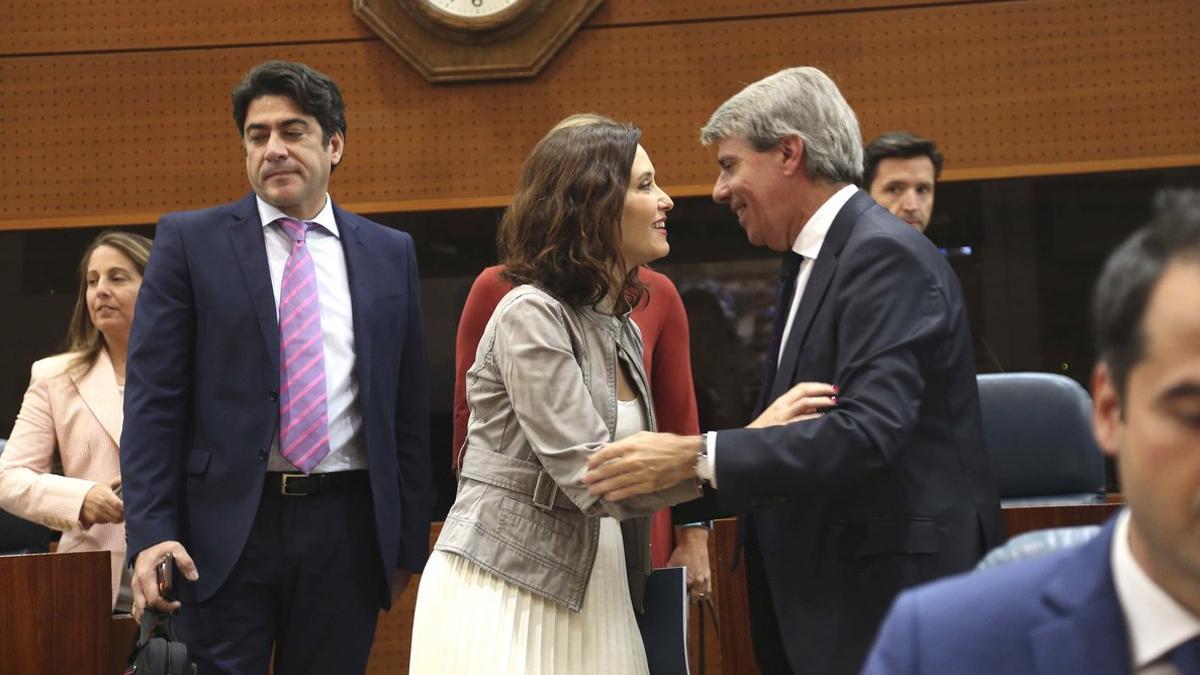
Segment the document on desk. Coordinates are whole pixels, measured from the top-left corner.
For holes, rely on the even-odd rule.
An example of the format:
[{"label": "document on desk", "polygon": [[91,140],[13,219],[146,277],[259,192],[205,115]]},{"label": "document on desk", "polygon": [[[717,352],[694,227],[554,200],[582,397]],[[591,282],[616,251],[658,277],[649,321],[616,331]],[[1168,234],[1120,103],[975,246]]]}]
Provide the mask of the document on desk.
[{"label": "document on desk", "polygon": [[644,597],[644,612],[636,615],[647,656],[650,675],[690,675],[687,650],[688,600],[686,581],[686,571],[684,567],[668,567],[653,570],[647,580]]}]

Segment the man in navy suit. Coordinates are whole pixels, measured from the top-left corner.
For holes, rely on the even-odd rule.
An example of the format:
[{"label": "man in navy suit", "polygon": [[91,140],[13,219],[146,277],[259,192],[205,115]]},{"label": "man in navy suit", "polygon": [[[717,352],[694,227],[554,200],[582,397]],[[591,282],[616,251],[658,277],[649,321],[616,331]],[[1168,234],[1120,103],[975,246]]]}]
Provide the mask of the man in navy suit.
[{"label": "man in navy suit", "polygon": [[[169,552],[183,575],[178,628],[204,673],[265,673],[273,656],[275,672],[363,673],[380,608],[387,608],[427,558],[432,496],[428,430],[428,379],[414,245],[410,236],[344,211],[327,196],[329,177],[345,151],[346,124],[341,93],[332,79],[302,64],[273,61],[255,66],[233,92],[233,112],[243,144],[252,193],[232,204],[162,217],[139,297],[129,352],[121,458],[129,554],[134,566],[135,617],[151,606],[166,611],[180,606],[159,596],[154,568]],[[299,456],[292,441],[280,442],[303,419],[311,447]]]},{"label": "man in navy suit", "polygon": [[1108,261],[1097,284],[1093,305],[1099,361],[1093,372],[1094,432],[1104,452],[1116,458],[1128,507],[1110,521],[1096,538],[1077,548],[931,584],[902,595],[887,618],[864,671],[871,675],[914,673],[1032,674],[1055,675],[1063,673],[1165,675],[1200,673],[1200,295],[1200,192],[1162,194],[1156,219],[1125,241]]},{"label": "man in navy suit", "polygon": [[[857,673],[891,601],[904,588],[970,568],[1000,536],[999,506],[983,449],[981,419],[965,303],[954,272],[929,241],[853,186],[862,175],[862,142],[856,117],[834,83],[816,68],[790,68],[748,86],[718,108],[700,134],[704,143],[716,143],[719,172],[712,196],[732,208],[751,243],[785,253],[775,343],[767,357],[762,403],[771,404],[752,428],[714,431],[707,438],[638,434],[597,452],[585,481],[612,500],[654,489],[694,474],[708,481],[729,511],[758,506],[740,519],[753,640],[760,669],[765,673]],[[836,406],[817,418],[796,420],[822,381],[840,387]]]}]

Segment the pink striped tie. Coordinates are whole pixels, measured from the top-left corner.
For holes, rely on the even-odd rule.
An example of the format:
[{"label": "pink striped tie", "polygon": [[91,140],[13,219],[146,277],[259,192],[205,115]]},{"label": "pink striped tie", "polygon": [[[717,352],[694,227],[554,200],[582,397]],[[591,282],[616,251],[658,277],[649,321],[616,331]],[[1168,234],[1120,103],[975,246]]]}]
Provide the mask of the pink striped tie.
[{"label": "pink striped tie", "polygon": [[281,383],[280,410],[280,450],[284,457],[307,475],[330,451],[328,430],[326,380],[317,283],[314,264],[305,242],[306,231],[317,225],[284,218],[278,221],[294,244],[284,268],[280,292],[279,308]]}]

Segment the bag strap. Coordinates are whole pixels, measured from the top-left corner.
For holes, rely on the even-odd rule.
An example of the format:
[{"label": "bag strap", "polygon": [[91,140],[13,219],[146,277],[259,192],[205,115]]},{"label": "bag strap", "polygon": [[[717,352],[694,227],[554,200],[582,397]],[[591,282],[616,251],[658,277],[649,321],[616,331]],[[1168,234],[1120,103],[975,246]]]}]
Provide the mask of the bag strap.
[{"label": "bag strap", "polygon": [[139,634],[136,645],[139,649],[155,637],[161,637],[171,641],[177,641],[176,633],[171,615],[153,609],[147,608],[144,613],[139,630]]}]

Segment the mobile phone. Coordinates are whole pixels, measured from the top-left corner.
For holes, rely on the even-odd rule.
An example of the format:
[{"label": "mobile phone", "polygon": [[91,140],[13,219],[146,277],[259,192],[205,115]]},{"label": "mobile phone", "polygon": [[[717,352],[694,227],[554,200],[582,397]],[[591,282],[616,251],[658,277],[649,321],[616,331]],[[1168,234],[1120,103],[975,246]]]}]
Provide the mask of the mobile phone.
[{"label": "mobile phone", "polygon": [[158,589],[160,596],[165,600],[169,602],[175,600],[175,589],[174,578],[175,564],[173,554],[167,553],[159,562],[156,568]]}]

